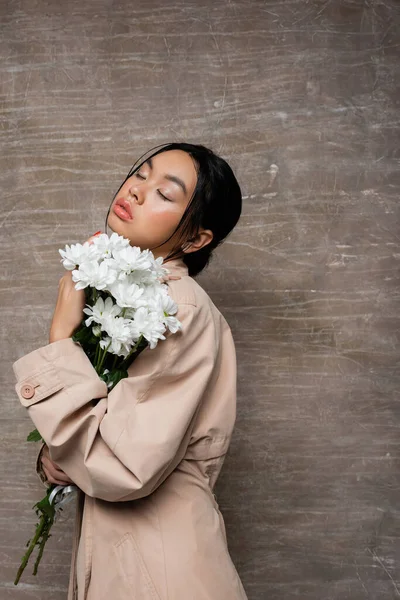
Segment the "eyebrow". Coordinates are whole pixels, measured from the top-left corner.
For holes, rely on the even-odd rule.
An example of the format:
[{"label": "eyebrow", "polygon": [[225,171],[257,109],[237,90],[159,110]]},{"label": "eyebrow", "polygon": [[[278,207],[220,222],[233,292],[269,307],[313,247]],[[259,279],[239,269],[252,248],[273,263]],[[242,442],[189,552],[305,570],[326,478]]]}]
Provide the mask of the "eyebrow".
[{"label": "eyebrow", "polygon": [[[165,173],[164,178],[177,184],[182,188],[183,192],[187,195],[187,189],[185,184],[183,180],[182,181],[179,177],[172,175],[166,174]],[[149,158],[145,161],[149,166],[150,170],[154,169],[153,168],[153,163],[151,158]]]}]

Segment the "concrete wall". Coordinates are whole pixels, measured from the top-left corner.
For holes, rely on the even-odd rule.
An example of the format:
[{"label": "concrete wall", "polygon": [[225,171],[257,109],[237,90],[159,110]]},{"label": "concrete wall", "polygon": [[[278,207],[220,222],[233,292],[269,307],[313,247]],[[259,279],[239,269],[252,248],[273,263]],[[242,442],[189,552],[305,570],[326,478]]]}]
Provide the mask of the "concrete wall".
[{"label": "concrete wall", "polygon": [[33,470],[37,447],[23,441],[32,425],[16,397],[11,363],[20,356],[46,343],[61,270],[57,249],[68,243],[81,241],[102,227],[109,202],[136,158],[156,144],[177,140],[205,143],[228,160],[236,172],[244,192],[243,216],[237,228],[199,280],[231,324],[236,343],[239,369],[237,424],[229,453],[215,491],[225,518],[231,553],[250,600],[391,600],[400,597],[399,305],[399,42],[400,8],[397,0],[232,1],[92,0],[3,0],[0,5],[1,140],[0,179],[2,188],[0,310],[2,411],[0,415],[2,492],[0,501],[1,599],[66,598],[71,538],[71,519],[59,524],[49,543],[38,578],[26,573],[18,589],[12,583],[25,543],[34,525],[32,506],[44,491]]}]

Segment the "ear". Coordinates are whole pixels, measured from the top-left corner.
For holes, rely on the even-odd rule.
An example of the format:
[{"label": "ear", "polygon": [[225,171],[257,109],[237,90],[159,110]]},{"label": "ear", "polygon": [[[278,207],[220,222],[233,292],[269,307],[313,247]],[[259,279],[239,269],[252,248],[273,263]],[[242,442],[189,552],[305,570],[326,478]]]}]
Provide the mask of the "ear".
[{"label": "ear", "polygon": [[197,235],[197,236],[188,242],[185,243],[182,249],[185,253],[190,253],[195,252],[199,250],[209,244],[213,240],[213,235],[212,231],[207,229],[208,230],[201,230]]}]

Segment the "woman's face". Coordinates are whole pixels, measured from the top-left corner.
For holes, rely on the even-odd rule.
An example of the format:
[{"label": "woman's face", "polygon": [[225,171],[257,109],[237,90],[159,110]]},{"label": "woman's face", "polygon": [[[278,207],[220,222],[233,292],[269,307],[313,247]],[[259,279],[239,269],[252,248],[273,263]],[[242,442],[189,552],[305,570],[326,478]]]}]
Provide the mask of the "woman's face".
[{"label": "woman's face", "polygon": [[136,173],[129,177],[119,191],[111,207],[107,223],[111,230],[129,239],[132,246],[139,246],[142,250],[151,249],[155,257],[161,256],[165,257],[177,241],[177,233],[165,244],[162,243],[168,239],[175,230],[194,192],[197,181],[197,173],[193,159],[186,152],[179,150],[170,150],[161,153],[147,160]]}]

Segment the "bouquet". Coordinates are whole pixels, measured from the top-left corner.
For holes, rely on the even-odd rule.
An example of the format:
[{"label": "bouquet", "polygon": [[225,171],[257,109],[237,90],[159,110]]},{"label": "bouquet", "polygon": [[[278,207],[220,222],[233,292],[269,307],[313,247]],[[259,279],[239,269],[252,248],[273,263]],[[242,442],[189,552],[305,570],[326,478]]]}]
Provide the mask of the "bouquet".
[{"label": "bouquet", "polygon": [[[162,267],[163,257],[155,259],[151,251],[131,246],[128,239],[113,233],[110,237],[106,234],[97,235],[91,243],[70,245],[59,251],[64,268],[71,271],[76,290],[85,289],[86,306],[83,310],[86,316],[71,338],[80,344],[100,377],[110,390],[123,378],[128,376],[127,369],[141,352],[146,348],[154,349],[160,340],[164,340],[167,328],[172,334],[183,328],[176,317],[177,305],[168,294],[168,286],[161,281],[169,271]],[[27,542],[28,549],[22,559],[14,584],[17,585],[21,576],[36,545],[40,547],[32,574],[36,575],[51,528],[65,503],[69,501],[76,490],[76,486],[67,486],[52,484],[47,490],[46,496],[33,507],[39,519],[33,538]],[[28,435],[27,441],[44,441],[36,429]]]}]

